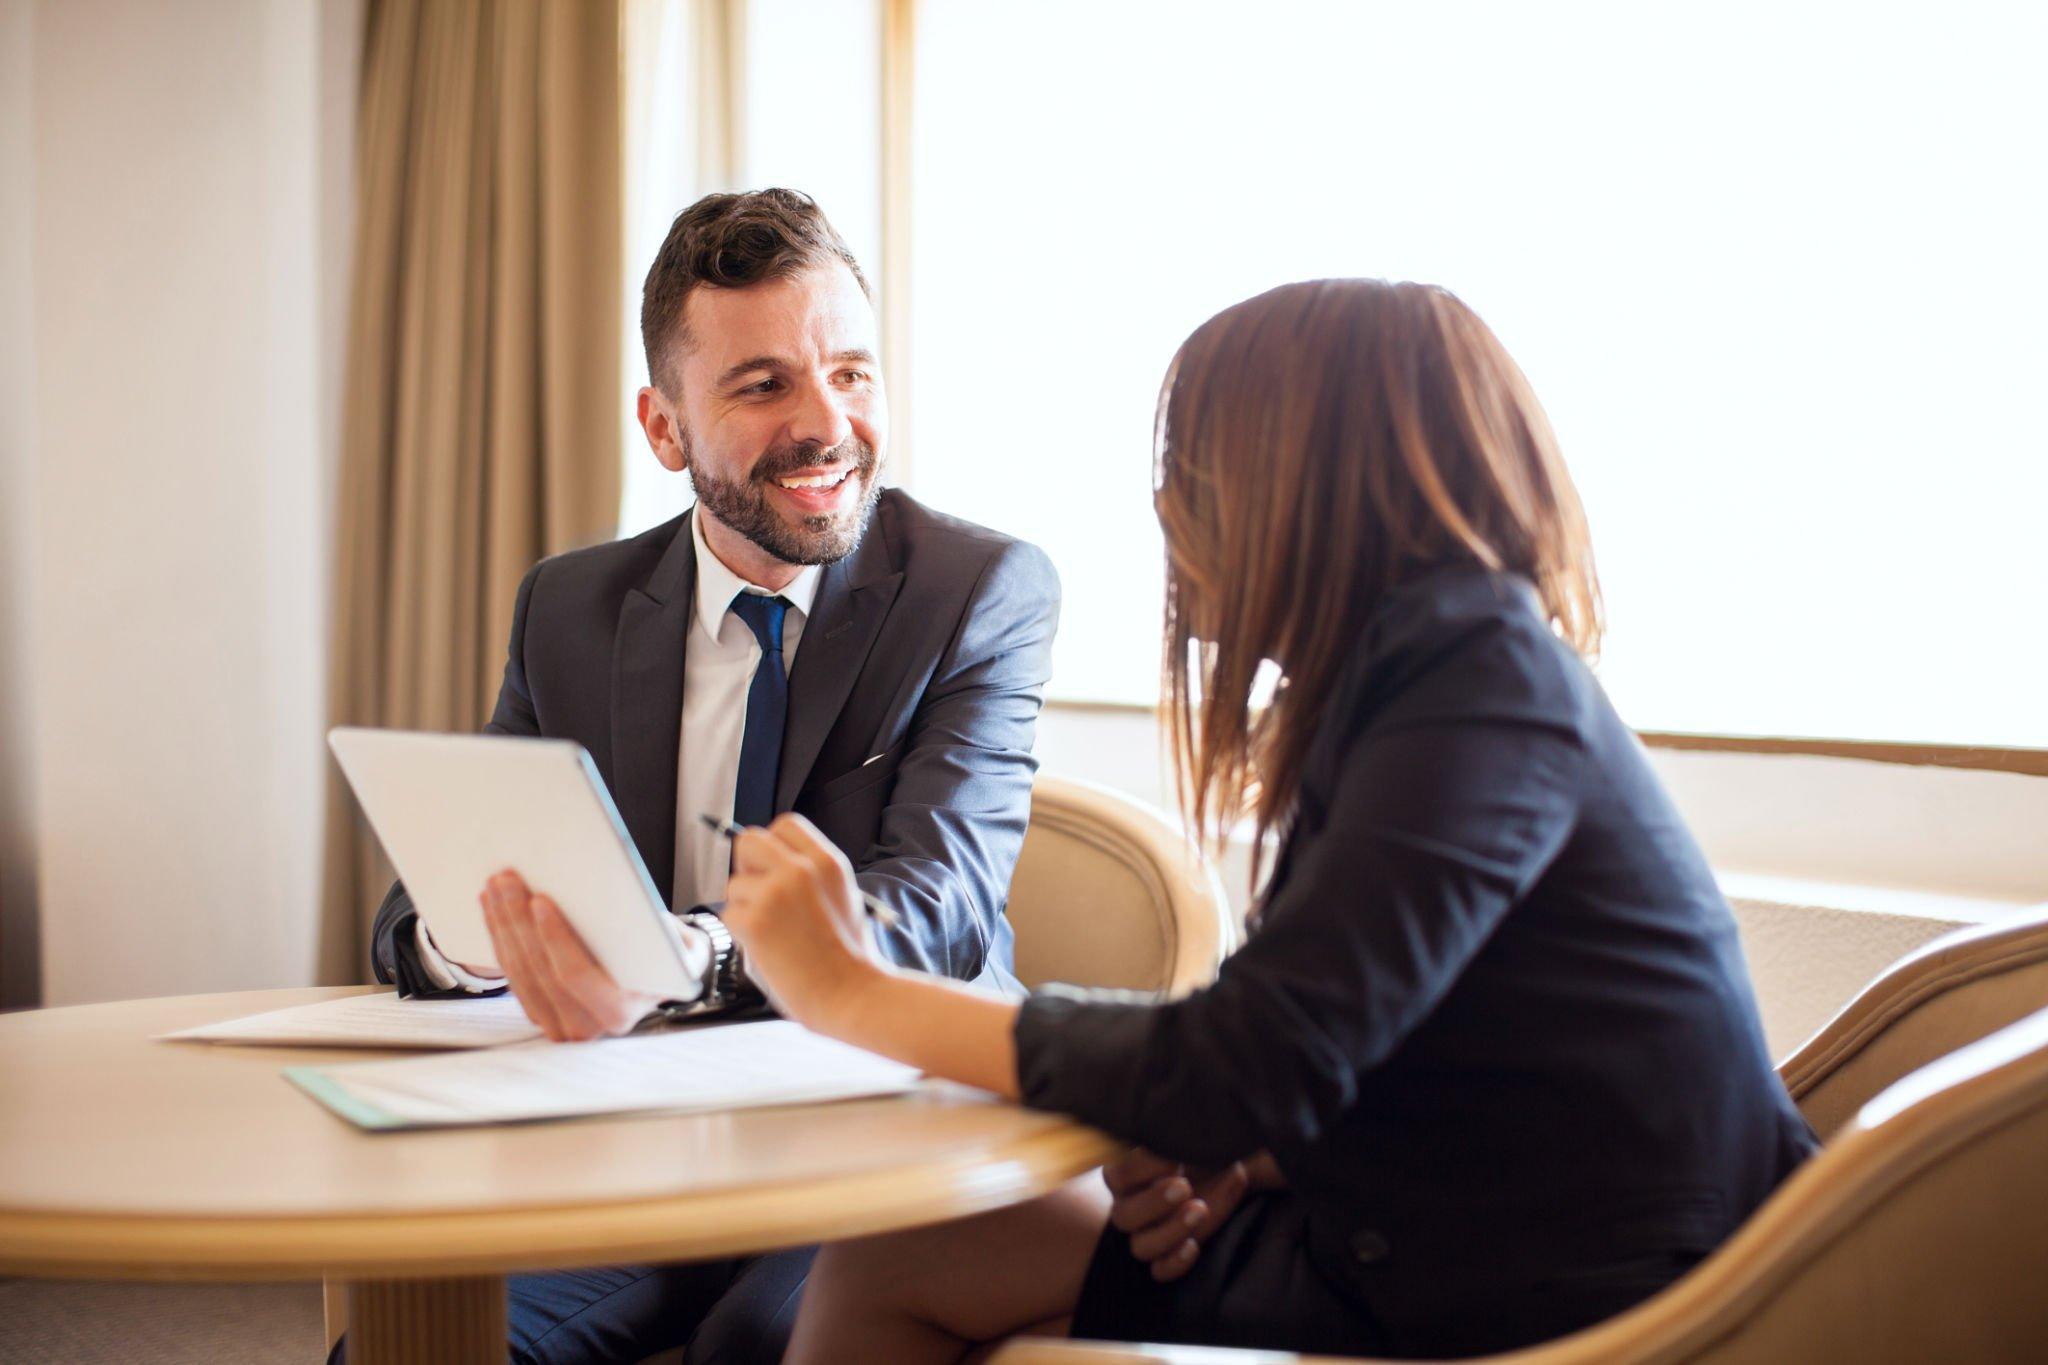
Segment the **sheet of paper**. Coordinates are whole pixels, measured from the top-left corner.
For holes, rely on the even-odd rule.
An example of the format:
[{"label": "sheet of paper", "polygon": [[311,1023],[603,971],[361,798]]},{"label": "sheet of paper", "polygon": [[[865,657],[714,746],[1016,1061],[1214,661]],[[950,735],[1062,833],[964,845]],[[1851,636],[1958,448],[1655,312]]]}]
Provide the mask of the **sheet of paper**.
[{"label": "sheet of paper", "polygon": [[493,1047],[541,1037],[512,995],[444,1000],[400,999],[395,992],[348,996],[185,1029],[161,1037],[240,1044],[344,1046],[420,1049],[465,1049]]},{"label": "sheet of paper", "polygon": [[483,1052],[285,1070],[286,1078],[351,1122],[371,1130],[464,1125],[643,1111],[700,1111],[815,1102],[902,1092],[917,1084],[918,1070],[812,1033],[791,1021],[773,1020],[573,1044],[533,1044]]}]

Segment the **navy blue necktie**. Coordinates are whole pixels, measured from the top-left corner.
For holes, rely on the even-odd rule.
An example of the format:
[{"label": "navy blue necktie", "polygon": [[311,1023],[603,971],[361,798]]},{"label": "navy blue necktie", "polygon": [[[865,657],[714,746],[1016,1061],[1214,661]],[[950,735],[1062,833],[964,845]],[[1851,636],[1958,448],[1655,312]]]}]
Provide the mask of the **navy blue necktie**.
[{"label": "navy blue necktie", "polygon": [[749,827],[768,824],[774,814],[774,796],[788,706],[788,688],[783,656],[783,625],[789,603],[783,598],[743,592],[734,599],[730,610],[749,626],[763,651],[749,688],[733,810],[734,822]]}]

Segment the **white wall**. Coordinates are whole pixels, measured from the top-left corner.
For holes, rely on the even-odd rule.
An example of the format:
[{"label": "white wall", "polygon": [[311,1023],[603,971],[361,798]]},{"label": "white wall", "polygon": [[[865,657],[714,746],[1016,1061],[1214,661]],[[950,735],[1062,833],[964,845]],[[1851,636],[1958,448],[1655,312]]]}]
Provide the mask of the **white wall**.
[{"label": "white wall", "polygon": [[[1861,985],[1898,957],[1945,932],[2048,900],[2048,779],[1831,759],[1653,750],[1652,760],[1703,845],[1734,905],[1770,1046],[1781,1057],[1823,1024]],[[1046,769],[1105,783],[1169,810],[1173,806],[1156,724],[1148,714],[1124,709],[1053,704],[1040,721],[1037,751]],[[1241,914],[1248,894],[1249,843],[1238,841],[1221,862],[1225,885]]]},{"label": "white wall", "polygon": [[348,181],[359,6],[304,0],[65,0],[35,5],[29,19],[32,300],[26,333],[34,375],[29,504],[36,533],[26,626],[8,619],[10,656],[27,640],[31,690],[5,695],[10,733],[26,721],[41,756],[30,785],[45,1004],[310,981],[317,877],[330,509],[349,222]]}]

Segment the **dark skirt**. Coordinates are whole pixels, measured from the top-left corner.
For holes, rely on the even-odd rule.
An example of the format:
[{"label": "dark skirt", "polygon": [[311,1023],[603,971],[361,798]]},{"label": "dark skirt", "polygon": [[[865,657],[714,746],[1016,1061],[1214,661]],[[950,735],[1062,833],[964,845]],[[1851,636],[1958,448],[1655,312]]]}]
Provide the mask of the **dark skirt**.
[{"label": "dark skirt", "polygon": [[1342,1294],[1312,1263],[1308,1247],[1305,1203],[1285,1190],[1253,1194],[1204,1246],[1194,1266],[1180,1278],[1163,1284],[1152,1279],[1148,1265],[1130,1254],[1129,1235],[1107,1228],[1088,1267],[1074,1318],[1073,1337],[1116,1341],[1239,1347],[1331,1354],[1387,1354],[1391,1348],[1383,1329],[1358,1303]]}]

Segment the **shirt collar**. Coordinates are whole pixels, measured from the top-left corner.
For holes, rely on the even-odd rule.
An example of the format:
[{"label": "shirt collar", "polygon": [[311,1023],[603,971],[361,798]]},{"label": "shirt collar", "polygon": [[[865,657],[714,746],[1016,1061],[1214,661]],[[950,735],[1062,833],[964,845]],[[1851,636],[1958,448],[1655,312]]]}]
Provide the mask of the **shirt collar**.
[{"label": "shirt collar", "polygon": [[713,639],[719,636],[723,621],[735,597],[745,591],[781,596],[795,612],[807,619],[817,592],[821,566],[805,565],[794,580],[776,594],[750,583],[727,567],[707,545],[702,529],[703,513],[700,505],[690,517],[696,567],[695,607],[700,624]]}]

